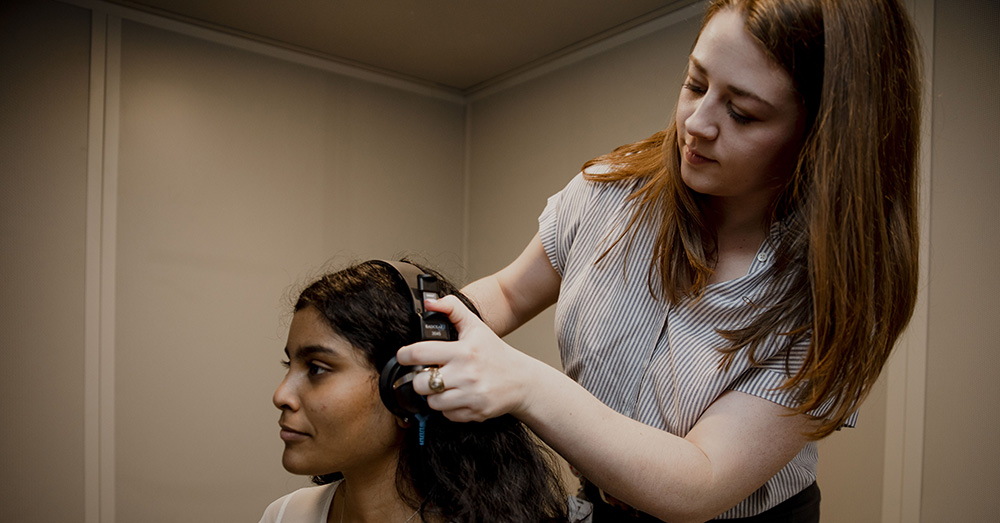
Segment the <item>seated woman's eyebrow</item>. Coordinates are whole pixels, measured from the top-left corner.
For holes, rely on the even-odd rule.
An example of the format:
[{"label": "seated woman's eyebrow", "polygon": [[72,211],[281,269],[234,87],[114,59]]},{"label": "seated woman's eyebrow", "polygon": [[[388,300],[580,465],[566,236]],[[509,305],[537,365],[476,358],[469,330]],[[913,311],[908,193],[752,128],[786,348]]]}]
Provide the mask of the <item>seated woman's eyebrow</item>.
[{"label": "seated woman's eyebrow", "polygon": [[[320,345],[309,345],[300,348],[294,352],[294,358],[299,359],[306,359],[312,356],[319,355],[329,358],[337,359],[342,357],[342,355],[334,349]],[[290,353],[287,347],[285,349],[285,353],[289,358],[293,357]]]}]

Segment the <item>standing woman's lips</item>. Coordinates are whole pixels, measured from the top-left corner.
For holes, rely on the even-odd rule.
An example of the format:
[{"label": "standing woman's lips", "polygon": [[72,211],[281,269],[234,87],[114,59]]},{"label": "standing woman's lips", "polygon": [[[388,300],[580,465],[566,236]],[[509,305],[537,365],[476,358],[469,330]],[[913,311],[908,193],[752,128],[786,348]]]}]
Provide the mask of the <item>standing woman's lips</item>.
[{"label": "standing woman's lips", "polygon": [[280,425],[281,427],[280,436],[282,440],[288,442],[295,441],[299,441],[309,437],[309,435],[305,433],[295,430],[285,425]]},{"label": "standing woman's lips", "polygon": [[690,145],[685,145],[683,149],[683,155],[686,162],[692,165],[700,165],[712,162],[715,162],[712,159],[698,154],[696,150],[692,149]]}]

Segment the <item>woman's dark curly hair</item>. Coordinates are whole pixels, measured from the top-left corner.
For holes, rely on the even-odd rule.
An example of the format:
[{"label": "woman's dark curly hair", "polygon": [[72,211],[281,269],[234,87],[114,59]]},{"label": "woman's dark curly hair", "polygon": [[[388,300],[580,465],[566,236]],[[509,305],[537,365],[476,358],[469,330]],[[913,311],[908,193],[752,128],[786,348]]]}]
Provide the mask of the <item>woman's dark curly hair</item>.
[{"label": "woman's dark curly hair", "polygon": [[[566,521],[566,496],[551,453],[514,417],[507,415],[481,422],[456,423],[434,410],[426,424],[426,444],[419,446],[417,425],[413,423],[407,428],[400,448],[396,477],[396,488],[401,497],[425,517],[464,523]],[[379,262],[367,261],[324,276],[301,291],[294,308],[295,312],[311,305],[321,313],[332,329],[364,354],[374,370],[382,369],[399,348],[419,340],[409,320],[412,310],[412,300],[397,290],[396,275]],[[476,308],[457,288],[434,271],[417,265],[421,270],[438,278],[441,295],[453,294],[478,315]],[[343,477],[339,472],[333,472],[312,478],[315,484],[327,484]]]}]

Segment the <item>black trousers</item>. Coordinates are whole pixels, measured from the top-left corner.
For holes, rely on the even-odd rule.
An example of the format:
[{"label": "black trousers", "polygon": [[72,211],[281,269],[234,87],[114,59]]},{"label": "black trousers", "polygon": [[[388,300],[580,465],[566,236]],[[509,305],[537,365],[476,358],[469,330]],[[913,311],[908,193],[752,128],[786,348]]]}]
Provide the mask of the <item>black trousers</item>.
[{"label": "black trousers", "polygon": [[[720,520],[715,520],[721,523],[820,523],[820,490],[815,482],[804,490],[765,512],[751,517]],[[663,521],[644,513],[607,504],[602,500],[598,488],[591,483],[585,481],[581,497],[594,504],[594,512],[593,523],[663,523]]]}]

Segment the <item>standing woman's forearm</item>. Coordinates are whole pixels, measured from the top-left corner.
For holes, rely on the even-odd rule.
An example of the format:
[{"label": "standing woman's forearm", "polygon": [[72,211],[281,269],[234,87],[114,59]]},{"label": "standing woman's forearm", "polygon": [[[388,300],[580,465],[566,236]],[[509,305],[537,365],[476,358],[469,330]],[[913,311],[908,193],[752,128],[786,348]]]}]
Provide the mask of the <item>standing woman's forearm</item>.
[{"label": "standing woman's forearm", "polygon": [[509,303],[504,296],[495,273],[475,281],[465,287],[461,290],[478,308],[484,322],[496,333],[500,336],[504,336],[517,328],[519,325]]},{"label": "standing woman's forearm", "polygon": [[703,522],[715,517],[743,500],[775,474],[799,452],[808,440],[803,434],[814,427],[804,415],[792,415],[792,410],[761,398],[738,392],[725,393],[709,408],[691,431],[683,438],[641,423],[616,412],[559,371],[542,365],[531,365],[524,379],[524,389],[528,395],[518,411],[512,412],[587,478],[614,496],[645,512],[669,522]]}]

